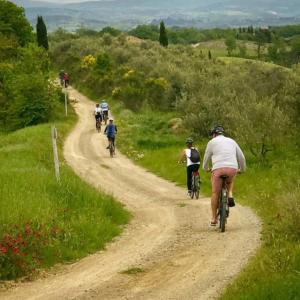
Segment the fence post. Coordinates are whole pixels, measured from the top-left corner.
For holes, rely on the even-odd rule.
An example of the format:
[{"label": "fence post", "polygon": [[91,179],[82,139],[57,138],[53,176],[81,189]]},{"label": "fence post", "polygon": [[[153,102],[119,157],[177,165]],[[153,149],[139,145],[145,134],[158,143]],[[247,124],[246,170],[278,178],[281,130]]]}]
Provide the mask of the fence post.
[{"label": "fence post", "polygon": [[59,162],[57,146],[57,131],[55,127],[56,126],[52,126],[51,131],[52,142],[53,150],[54,163],[55,171],[55,175],[58,182],[60,180],[59,167]]},{"label": "fence post", "polygon": [[68,97],[67,90],[68,89],[64,88],[65,100],[65,110],[66,118],[68,115]]}]

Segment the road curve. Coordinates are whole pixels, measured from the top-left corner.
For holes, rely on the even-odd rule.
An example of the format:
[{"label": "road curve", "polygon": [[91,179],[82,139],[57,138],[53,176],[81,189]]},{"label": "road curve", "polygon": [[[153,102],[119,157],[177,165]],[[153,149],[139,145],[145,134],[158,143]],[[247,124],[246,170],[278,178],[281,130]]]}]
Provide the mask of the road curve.
[{"label": "road curve", "polygon": [[[0,299],[156,299],[188,300],[195,299],[215,299],[226,285],[238,274],[259,246],[260,234],[260,221],[250,209],[239,206],[231,210],[227,233],[222,234],[208,227],[210,205],[208,199],[190,200],[186,198],[185,190],[146,171],[118,152],[115,158],[111,159],[105,147],[107,142],[104,135],[95,132],[93,114],[94,103],[78,92],[70,87],[69,94],[78,101],[75,106],[80,120],[65,142],[64,153],[67,162],[81,178],[101,190],[114,195],[133,215],[133,220],[125,229],[123,234],[108,245],[106,250],[99,252],[71,265],[55,268],[55,271],[33,282],[21,283],[6,291],[0,292]],[[131,268],[139,268],[141,272],[134,275],[128,275],[121,272]]]}]

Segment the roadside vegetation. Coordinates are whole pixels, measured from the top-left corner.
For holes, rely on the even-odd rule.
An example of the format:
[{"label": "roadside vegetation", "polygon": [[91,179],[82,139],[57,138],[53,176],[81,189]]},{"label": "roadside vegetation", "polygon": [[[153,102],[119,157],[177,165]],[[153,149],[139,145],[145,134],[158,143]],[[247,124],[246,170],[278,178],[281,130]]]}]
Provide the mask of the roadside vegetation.
[{"label": "roadside vegetation", "polygon": [[[115,202],[112,197],[102,194],[80,180],[65,163],[62,154],[63,141],[76,122],[75,114],[70,107],[68,119],[63,116],[64,104],[60,88],[56,87],[50,72],[50,62],[48,54],[44,47],[38,47],[35,42],[35,37],[22,9],[8,1],[0,0],[0,142],[0,225],[0,280],[17,279],[21,277],[33,277],[40,269],[49,267],[59,262],[73,261],[104,248],[106,244],[122,231],[122,225],[128,222],[129,215],[120,204]],[[54,172],[50,128],[54,121],[58,130],[59,138],[58,142],[60,157],[60,183],[55,179]]]},{"label": "roadside vegetation", "polygon": [[[215,124],[220,123],[224,125],[229,136],[233,137],[240,143],[246,154],[248,165],[247,174],[237,177],[236,194],[239,203],[252,207],[263,221],[262,246],[245,270],[220,298],[227,299],[299,299],[300,249],[300,228],[299,175],[299,118],[300,111],[299,84],[299,65],[294,65],[292,69],[283,68],[269,63],[239,59],[209,59],[201,53],[200,49],[181,45],[171,45],[167,48],[159,46],[157,42],[145,41],[138,43],[130,43],[123,35],[96,37],[78,36],[62,40],[55,32],[51,38],[51,56],[58,69],[68,67],[75,86],[97,101],[102,98],[108,98],[113,107],[119,127],[118,147],[136,162],[157,174],[181,185],[185,185],[185,167],[177,165],[178,156],[188,136],[192,136],[203,154],[208,138],[208,130]],[[202,174],[202,192],[206,195],[210,194],[209,174]]]}]

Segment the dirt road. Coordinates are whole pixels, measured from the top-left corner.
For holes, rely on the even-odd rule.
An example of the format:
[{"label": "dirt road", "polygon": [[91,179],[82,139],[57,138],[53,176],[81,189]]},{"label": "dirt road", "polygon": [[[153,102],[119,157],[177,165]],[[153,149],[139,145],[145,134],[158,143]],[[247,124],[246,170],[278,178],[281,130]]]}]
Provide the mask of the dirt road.
[{"label": "dirt road", "polygon": [[[132,212],[133,220],[126,228],[123,234],[107,247],[106,251],[99,252],[71,265],[65,266],[34,282],[24,283],[0,295],[0,299],[102,299],[212,299],[217,298],[218,294],[246,264],[250,256],[254,254],[259,244],[260,222],[250,209],[239,206],[231,210],[227,233],[222,234],[208,227],[210,205],[208,199],[190,200],[186,198],[185,190],[152,174],[137,166],[119,152],[112,160],[105,148],[107,142],[104,135],[95,132],[93,115],[94,103],[70,87],[71,96],[77,99],[76,110],[80,118],[78,124],[65,143],[64,154],[67,161],[81,178],[98,188],[112,194]],[[135,275],[129,275],[121,272],[137,267]]]}]

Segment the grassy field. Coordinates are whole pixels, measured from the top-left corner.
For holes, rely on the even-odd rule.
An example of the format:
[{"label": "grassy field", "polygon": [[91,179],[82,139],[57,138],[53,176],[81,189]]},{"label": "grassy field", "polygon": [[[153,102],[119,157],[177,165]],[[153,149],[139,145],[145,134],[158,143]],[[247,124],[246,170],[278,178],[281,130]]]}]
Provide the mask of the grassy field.
[{"label": "grassy field", "polygon": [[70,107],[70,114],[67,120],[62,116],[54,123],[58,129],[61,179],[59,183],[55,180],[50,135],[51,124],[47,124],[31,127],[8,134],[0,134],[0,192],[1,196],[0,201],[0,279],[13,279],[34,274],[41,268],[47,268],[59,262],[72,261],[76,260],[105,247],[105,244],[122,231],[122,225],[128,222],[129,214],[123,209],[122,205],[116,202],[109,196],[102,194],[78,178],[66,164],[62,155],[62,145],[67,134],[72,128],[76,120],[75,114]]},{"label": "grassy field", "polygon": [[[224,57],[228,56],[227,48],[224,39],[219,39],[221,40],[214,40],[205,42],[201,42],[193,46],[196,47],[202,50],[204,54],[208,55],[208,51],[210,50],[212,55],[212,57],[216,58],[217,57]],[[238,41],[237,42],[237,47],[242,46],[246,47],[246,55],[247,57],[256,59],[257,57],[257,46],[254,42]],[[233,55],[238,55],[239,53],[239,49],[237,48],[234,52],[233,50]],[[267,48],[263,48],[261,53],[264,54],[267,52]]]},{"label": "grassy field", "polygon": [[[243,147],[246,154],[248,166],[247,173],[239,176],[236,181],[235,195],[238,203],[249,206],[256,212],[263,221],[262,246],[248,266],[228,288],[220,299],[300,299],[300,245],[299,241],[300,235],[300,189],[299,174],[300,162],[297,148],[291,144],[270,154],[268,160],[263,163],[259,162]],[[163,177],[185,187],[185,167],[177,164],[178,157],[185,145],[185,139],[189,136],[189,132],[174,132],[171,126],[174,115],[148,111],[144,111],[139,114],[134,114],[124,109],[118,104],[114,104],[114,112],[117,116],[117,122],[119,126],[118,147],[140,165]],[[202,193],[208,197],[210,193],[210,176],[201,171],[202,183]],[[196,140],[196,144],[203,154],[207,140]]]}]

